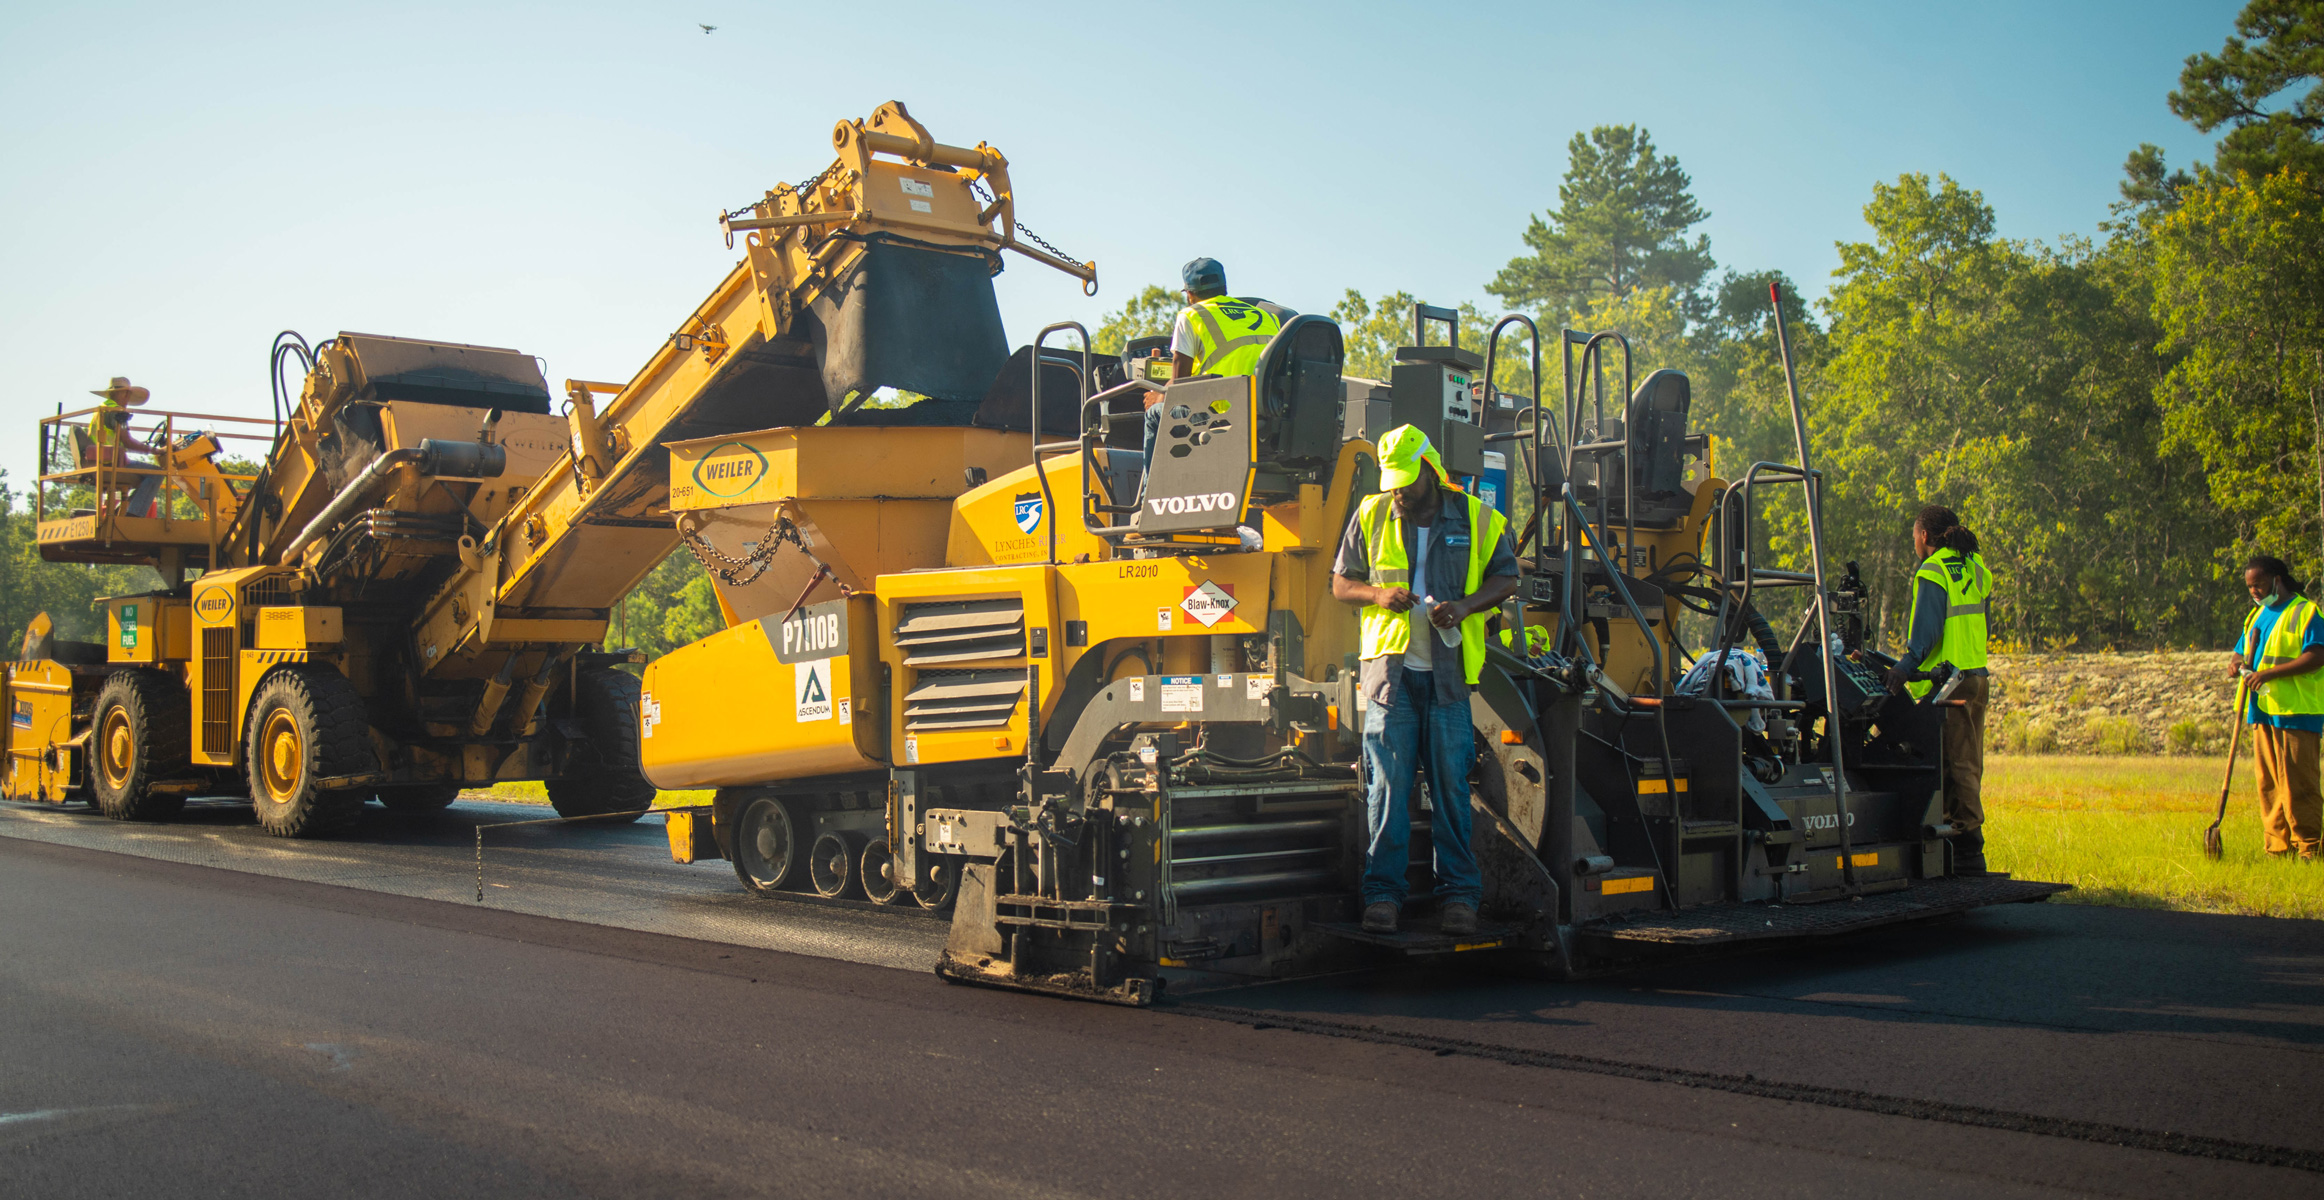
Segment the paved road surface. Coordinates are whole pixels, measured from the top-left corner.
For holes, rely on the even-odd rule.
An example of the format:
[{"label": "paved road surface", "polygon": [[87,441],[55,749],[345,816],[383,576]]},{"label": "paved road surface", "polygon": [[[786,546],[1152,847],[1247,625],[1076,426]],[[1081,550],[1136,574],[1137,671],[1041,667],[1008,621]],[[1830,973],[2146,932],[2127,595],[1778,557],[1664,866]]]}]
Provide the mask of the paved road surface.
[{"label": "paved road surface", "polygon": [[2324,1195],[2324,929],[2315,924],[2029,905],[1813,951],[1746,957],[1570,986],[1403,972],[1210,993],[1150,1013],[946,986],[921,968],[941,928],[921,917],[740,899],[723,867],[669,865],[655,828],[522,827],[488,832],[487,904],[474,903],[473,826],[539,811],[462,803],[442,827],[374,817],[354,841],[284,846],[218,807],[176,826],[122,827],[72,813],[0,807],[0,1196],[924,1195],[1641,1195]]}]

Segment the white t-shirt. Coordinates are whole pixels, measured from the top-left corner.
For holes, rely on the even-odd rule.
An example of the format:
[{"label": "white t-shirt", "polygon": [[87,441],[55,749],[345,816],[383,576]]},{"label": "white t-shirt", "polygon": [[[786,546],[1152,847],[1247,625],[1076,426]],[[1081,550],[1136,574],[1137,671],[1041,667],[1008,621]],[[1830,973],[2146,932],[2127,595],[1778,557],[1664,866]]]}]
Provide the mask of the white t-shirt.
[{"label": "white t-shirt", "polygon": [[[1435,632],[1426,612],[1430,606],[1424,602],[1416,604],[1409,612],[1410,624],[1407,649],[1402,663],[1407,670],[1427,672],[1433,671]],[[1414,531],[1416,550],[1413,558],[1410,590],[1417,596],[1425,597],[1429,591],[1428,576],[1428,558],[1430,551],[1430,526],[1417,526]]]},{"label": "white t-shirt", "polygon": [[1190,317],[1191,307],[1180,310],[1176,318],[1171,337],[1170,350],[1173,355],[1184,355],[1190,358],[1197,358],[1199,347],[1192,329]]}]

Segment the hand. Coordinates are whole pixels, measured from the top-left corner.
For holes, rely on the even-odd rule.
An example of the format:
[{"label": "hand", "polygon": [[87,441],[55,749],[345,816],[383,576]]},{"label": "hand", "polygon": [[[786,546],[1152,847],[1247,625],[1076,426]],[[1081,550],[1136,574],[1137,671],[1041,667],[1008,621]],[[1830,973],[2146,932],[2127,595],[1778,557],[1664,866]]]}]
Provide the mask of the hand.
[{"label": "hand", "polygon": [[1889,693],[1893,695],[1905,695],[1912,669],[1906,664],[1899,662],[1886,673],[1885,680]]},{"label": "hand", "polygon": [[2240,678],[2246,671],[2246,665],[2241,655],[2230,655],[2231,672]]},{"label": "hand", "polygon": [[1429,619],[1432,625],[1438,628],[1454,628],[1471,613],[1467,601],[1455,601],[1436,604],[1429,612]]},{"label": "hand", "polygon": [[1408,589],[1401,587],[1375,587],[1374,592],[1374,604],[1395,613],[1406,613],[1419,603],[1419,597]]}]

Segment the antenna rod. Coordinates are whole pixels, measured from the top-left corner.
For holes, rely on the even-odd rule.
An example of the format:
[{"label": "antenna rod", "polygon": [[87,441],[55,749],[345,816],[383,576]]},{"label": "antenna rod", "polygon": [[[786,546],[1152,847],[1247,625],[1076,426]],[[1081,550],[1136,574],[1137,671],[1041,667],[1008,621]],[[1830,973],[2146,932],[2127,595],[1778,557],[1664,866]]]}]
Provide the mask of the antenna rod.
[{"label": "antenna rod", "polygon": [[1846,789],[1844,750],[1838,708],[1837,667],[1833,656],[1829,598],[1825,583],[1820,480],[1812,468],[1809,442],[1784,320],[1780,283],[1770,282],[1769,290],[1780,357],[1783,366],[1796,443],[1806,496],[1819,644],[1826,706],[1824,742],[1833,768],[1832,785],[1840,843],[1840,863],[1847,889],[1854,890],[1849,821],[1845,798]]}]

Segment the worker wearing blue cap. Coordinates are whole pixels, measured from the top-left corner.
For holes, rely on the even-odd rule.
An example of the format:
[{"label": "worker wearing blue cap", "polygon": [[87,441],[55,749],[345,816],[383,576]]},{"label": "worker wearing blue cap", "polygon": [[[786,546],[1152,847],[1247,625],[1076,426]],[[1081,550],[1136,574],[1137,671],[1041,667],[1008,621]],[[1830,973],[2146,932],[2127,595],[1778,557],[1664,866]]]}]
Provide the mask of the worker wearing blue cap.
[{"label": "worker wearing blue cap", "polygon": [[[1172,377],[1252,375],[1266,343],[1278,332],[1288,311],[1266,301],[1228,296],[1224,267],[1214,258],[1198,257],[1182,267],[1183,295],[1187,306],[1177,316],[1171,339]],[[1150,461],[1160,422],[1160,392],[1149,392],[1144,427],[1144,449]]]}]

